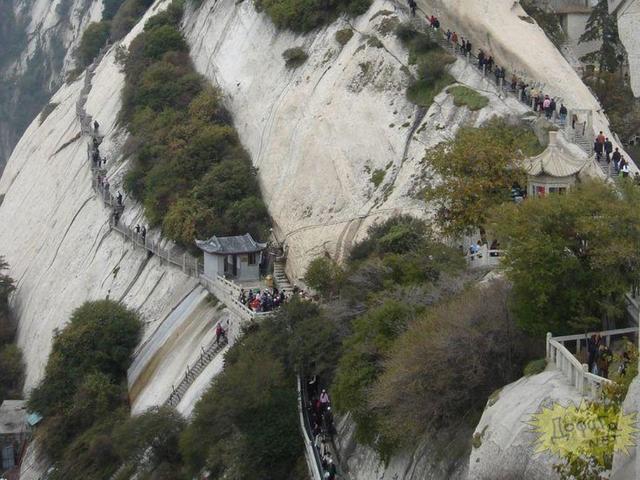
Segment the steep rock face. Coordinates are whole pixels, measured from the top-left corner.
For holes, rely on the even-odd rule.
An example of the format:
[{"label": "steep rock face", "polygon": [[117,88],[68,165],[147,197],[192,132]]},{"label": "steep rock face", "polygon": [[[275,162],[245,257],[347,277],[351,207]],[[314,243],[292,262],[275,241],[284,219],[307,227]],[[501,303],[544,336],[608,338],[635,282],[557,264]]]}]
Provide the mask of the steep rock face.
[{"label": "steep rock face", "polygon": [[374,450],[358,443],[354,438],[355,426],[349,416],[340,419],[338,426],[337,444],[340,456],[341,464],[347,471],[350,480],[439,480],[443,479],[454,480],[462,480],[467,478],[468,455],[471,432],[461,428],[452,435],[441,435],[431,438],[424,438],[411,449],[395,455],[386,464]]},{"label": "steep rock face", "polygon": [[0,7],[0,38],[4,51],[0,53],[0,173],[19,138],[31,121],[62,83],[65,76],[74,66],[73,53],[79,42],[83,31],[90,22],[100,20],[102,15],[102,0],[6,0]]},{"label": "steep rock face", "polygon": [[[474,68],[459,60],[453,69],[458,80],[479,88],[493,99],[491,106],[472,116],[466,108],[455,108],[447,95],[440,95],[428,112],[406,101],[405,90],[411,80],[406,51],[395,38],[394,27],[400,21],[408,20],[408,12],[397,8],[397,2],[377,0],[366,14],[350,21],[342,19],[329,26],[306,35],[278,31],[265,15],[256,11],[252,2],[218,2],[204,1],[199,9],[187,12],[185,30],[196,68],[221,87],[241,138],[258,169],[264,196],[275,223],[276,237],[288,245],[288,268],[292,278],[297,279],[302,276],[309,260],[325,252],[340,260],[373,221],[397,213],[423,214],[425,208],[418,195],[424,149],[451,137],[462,122],[480,123],[493,114],[519,114],[525,111],[514,99],[498,99],[489,84],[482,81]],[[310,57],[297,69],[288,69],[281,54],[292,47],[302,47]],[[352,28],[355,34],[343,48],[336,40],[336,31]],[[377,170],[385,174],[380,185],[373,184],[372,175]]]},{"label": "steep rock face", "polygon": [[[629,455],[619,451],[615,453],[613,463],[611,475],[611,480],[625,480],[638,478],[640,474],[640,442],[636,434],[636,445],[630,449]],[[637,414],[640,412],[640,377],[636,377],[630,387],[626,398],[623,404],[622,412],[628,415]]]},{"label": "steep rock face", "polygon": [[553,465],[561,461],[547,453],[538,454],[534,453],[537,436],[528,422],[532,420],[532,416],[544,406],[549,407],[556,403],[566,406],[570,401],[577,405],[581,402],[581,396],[568,382],[560,371],[549,369],[545,372],[529,377],[524,377],[495,393],[490,399],[474,434],[474,443],[469,462],[468,480],[497,480],[517,478],[525,478],[529,480],[546,480],[559,478],[553,470]]},{"label": "steep rock face", "polygon": [[[178,386],[187,365],[192,365],[211,340],[213,322],[230,320],[233,331],[237,329],[236,321],[225,308],[211,303],[208,294],[195,279],[187,276],[179,269],[162,262],[109,228],[109,212],[92,188],[90,163],[87,157],[87,138],[81,136],[76,109],[78,99],[86,94],[86,112],[99,120],[101,132],[105,137],[99,149],[107,158],[109,180],[115,191],[127,166],[119,151],[127,135],[116,126],[124,78],[111,51],[96,69],[89,91],[85,91],[84,79],[62,87],[54,96],[57,107],[41,125],[36,118],[15,149],[0,182],[0,195],[5,195],[0,210],[0,250],[11,266],[11,274],[18,283],[12,303],[19,320],[18,343],[24,353],[26,368],[26,392],[34,387],[42,378],[54,332],[63,327],[71,311],[85,301],[107,297],[117,300],[138,311],[145,324],[143,338],[129,373],[129,380],[134,413],[164,402],[171,392],[172,385]],[[127,224],[145,223],[141,208],[125,198],[126,208],[121,221]],[[203,389],[202,385],[183,399],[178,408],[188,415]],[[215,360],[198,382],[205,383],[221,368],[221,360]],[[128,43],[142,28],[144,18],[123,42]],[[148,12],[150,16],[168,3],[161,1]],[[151,231],[148,237],[157,241],[159,234]]]},{"label": "steep rock face", "polygon": [[417,0],[418,5],[429,15],[434,14],[440,18],[442,27],[457,31],[459,34],[472,41],[474,55],[480,47],[494,56],[497,65],[503,66],[530,81],[536,81],[544,85],[544,91],[563,101],[569,109],[587,109],[593,112],[593,132],[603,131],[612,139],[608,121],[597,100],[581,80],[576,72],[546,36],[544,32],[526,13],[517,1],[509,0],[496,0],[477,2],[471,2],[464,0]]},{"label": "steep rock face", "polygon": [[640,97],[640,1],[636,0],[609,0],[609,10],[617,15],[619,37],[625,48],[629,64],[629,71],[632,91],[636,97]]}]

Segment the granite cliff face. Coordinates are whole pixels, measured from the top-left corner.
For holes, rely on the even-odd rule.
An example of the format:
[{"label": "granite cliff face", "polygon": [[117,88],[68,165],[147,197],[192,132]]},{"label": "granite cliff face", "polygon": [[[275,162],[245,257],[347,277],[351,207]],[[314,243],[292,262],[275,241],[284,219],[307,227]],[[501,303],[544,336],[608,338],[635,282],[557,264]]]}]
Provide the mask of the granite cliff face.
[{"label": "granite cliff face", "polygon": [[102,14],[102,0],[4,0],[0,6],[0,98],[0,173],[13,149],[32,119],[49,100],[50,96],[61,86],[67,73],[74,68],[73,54],[87,25],[93,21],[100,21]]}]

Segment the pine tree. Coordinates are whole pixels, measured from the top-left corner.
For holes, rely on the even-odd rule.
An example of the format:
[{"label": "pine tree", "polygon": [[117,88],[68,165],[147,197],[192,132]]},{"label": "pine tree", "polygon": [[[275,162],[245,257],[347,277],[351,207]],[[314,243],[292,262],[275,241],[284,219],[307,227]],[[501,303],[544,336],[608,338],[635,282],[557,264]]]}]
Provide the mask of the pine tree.
[{"label": "pine tree", "polygon": [[600,70],[606,70],[612,72],[616,71],[619,65],[618,53],[621,49],[620,39],[618,35],[617,20],[615,16],[609,14],[607,0],[600,0],[593,9],[586,24],[584,32],[579,39],[579,43],[594,41],[602,41],[600,49],[580,57],[582,61],[588,63],[597,63]]}]

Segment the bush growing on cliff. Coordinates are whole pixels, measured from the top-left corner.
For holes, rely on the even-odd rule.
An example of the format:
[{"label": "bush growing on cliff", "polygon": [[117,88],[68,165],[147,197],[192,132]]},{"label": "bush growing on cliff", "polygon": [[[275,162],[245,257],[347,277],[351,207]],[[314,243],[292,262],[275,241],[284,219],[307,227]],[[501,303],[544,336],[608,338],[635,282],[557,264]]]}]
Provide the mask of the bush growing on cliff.
[{"label": "bush growing on cliff", "polygon": [[78,61],[78,67],[81,69],[91,64],[105,44],[109,36],[110,26],[108,22],[93,22],[87,27],[82,36],[80,44],[76,52],[76,56]]},{"label": "bush growing on cliff", "polygon": [[60,334],[55,337],[43,379],[39,386],[32,391],[29,401],[30,408],[46,417],[42,430],[42,444],[53,459],[61,459],[66,447],[81,434],[96,424],[111,418],[115,412],[126,407],[126,372],[131,360],[131,355],[140,338],[141,324],[136,314],[116,302],[104,300],[87,302],[73,312],[69,323]]},{"label": "bush growing on cliff", "polygon": [[12,318],[9,303],[9,298],[11,294],[15,289],[15,281],[7,274],[3,273],[9,266],[0,255],[0,403],[5,399],[14,399],[21,398],[24,378],[24,365],[21,351],[13,342],[14,340],[16,328]]},{"label": "bush growing on cliff", "polygon": [[256,7],[265,11],[279,28],[284,28],[296,31],[306,32],[330,22],[341,14],[360,15],[366,12],[371,4],[371,0],[335,0],[328,2],[321,0],[255,0]]},{"label": "bush growing on cliff", "polygon": [[402,334],[380,366],[384,371],[364,401],[377,414],[383,434],[391,444],[411,444],[429,429],[457,423],[460,419],[481,411],[492,392],[520,377],[523,365],[534,356],[530,346],[532,342],[517,328],[508,306],[509,288],[503,281],[486,287],[467,291],[448,302],[430,309]]},{"label": "bush growing on cliff", "polygon": [[131,143],[136,145],[134,166],[125,177],[125,187],[134,197],[143,202],[147,218],[153,225],[162,225],[165,234],[185,246],[192,247],[195,238],[204,238],[214,235],[231,235],[248,232],[256,238],[264,238],[269,220],[266,208],[260,197],[260,189],[248,155],[243,149],[218,92],[205,85],[205,81],[196,73],[189,59],[187,45],[174,23],[178,13],[168,12],[159,18],[154,17],[147,22],[144,33],[133,40],[125,67],[126,79],[121,116],[128,123],[133,137]]}]

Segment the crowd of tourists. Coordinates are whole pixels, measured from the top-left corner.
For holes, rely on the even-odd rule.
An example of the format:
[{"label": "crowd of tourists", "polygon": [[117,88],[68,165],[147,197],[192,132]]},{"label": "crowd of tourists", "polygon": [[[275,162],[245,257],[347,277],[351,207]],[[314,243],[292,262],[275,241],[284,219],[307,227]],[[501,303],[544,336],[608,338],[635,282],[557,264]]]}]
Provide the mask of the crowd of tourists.
[{"label": "crowd of tourists", "polygon": [[306,411],[311,429],[311,433],[313,440],[313,446],[317,453],[321,463],[323,479],[332,480],[336,480],[337,468],[331,452],[331,439],[335,431],[331,406],[331,401],[328,392],[324,389],[320,388],[318,377],[314,375],[306,384],[308,401],[306,407]]},{"label": "crowd of tourists", "polygon": [[238,299],[241,303],[250,309],[255,312],[269,312],[275,310],[286,302],[287,298],[285,292],[274,287],[273,289],[266,288],[261,290],[259,289],[249,289],[246,291],[243,287],[241,290]]},{"label": "crowd of tourists", "polygon": [[[496,85],[517,95],[522,102],[532,107],[535,112],[543,114],[550,120],[558,121],[563,127],[566,123],[568,112],[567,108],[556,98],[544,93],[539,85],[529,83],[524,79],[514,74],[506,81],[507,73],[504,67],[497,65],[491,53],[479,48],[475,57],[477,66],[485,74],[493,74]],[[453,51],[470,59],[473,57],[473,45],[470,39],[466,38],[457,32],[448,29],[442,34]],[[440,29],[440,22],[437,16],[428,14],[424,16],[429,27],[437,33]],[[408,0],[408,4],[413,16],[416,16],[417,5],[415,0]],[[578,117],[574,117],[572,124],[574,128]]]},{"label": "crowd of tourists", "polygon": [[[479,239],[476,243],[472,243],[469,248],[468,252],[472,261],[475,258],[482,258],[484,254],[485,250],[488,250],[488,255],[494,257],[500,256],[500,249],[501,247],[499,241],[496,239],[494,239],[489,246],[488,242],[481,239]],[[460,248],[462,249],[462,245]]]}]

